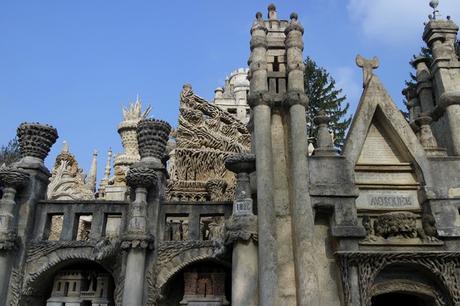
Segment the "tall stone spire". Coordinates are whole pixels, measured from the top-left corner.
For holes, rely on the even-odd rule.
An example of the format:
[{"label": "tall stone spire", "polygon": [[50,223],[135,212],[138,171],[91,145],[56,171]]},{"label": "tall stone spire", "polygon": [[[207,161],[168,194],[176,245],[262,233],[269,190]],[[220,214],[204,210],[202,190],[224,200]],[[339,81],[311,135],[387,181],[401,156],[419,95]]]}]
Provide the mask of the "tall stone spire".
[{"label": "tall stone spire", "polygon": [[86,184],[88,188],[94,192],[95,192],[96,188],[97,174],[97,157],[98,153],[97,150],[94,150],[92,158],[91,166],[86,180]]},{"label": "tall stone spire", "polygon": [[99,189],[99,197],[104,197],[106,189],[109,183],[111,171],[112,151],[112,150],[110,147],[107,154],[107,160],[103,178],[101,181]]}]

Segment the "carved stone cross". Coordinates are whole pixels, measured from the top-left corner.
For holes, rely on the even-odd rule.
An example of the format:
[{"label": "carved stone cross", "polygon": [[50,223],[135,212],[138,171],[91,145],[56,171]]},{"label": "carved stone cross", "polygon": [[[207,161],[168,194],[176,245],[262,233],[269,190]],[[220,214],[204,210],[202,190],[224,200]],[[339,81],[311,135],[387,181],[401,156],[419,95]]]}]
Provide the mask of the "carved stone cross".
[{"label": "carved stone cross", "polygon": [[375,69],[379,67],[379,60],[376,56],[372,59],[366,59],[360,55],[358,54],[356,58],[356,64],[363,69],[363,87],[367,86],[373,74],[373,69]]}]

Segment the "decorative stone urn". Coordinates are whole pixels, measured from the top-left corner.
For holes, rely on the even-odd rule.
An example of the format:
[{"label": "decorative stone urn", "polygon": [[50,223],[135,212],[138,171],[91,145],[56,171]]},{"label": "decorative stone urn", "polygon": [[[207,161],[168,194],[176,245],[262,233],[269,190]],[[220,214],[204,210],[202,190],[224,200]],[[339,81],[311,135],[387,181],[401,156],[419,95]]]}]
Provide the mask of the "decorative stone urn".
[{"label": "decorative stone urn", "polygon": [[58,137],[58,133],[56,129],[49,125],[45,125],[37,123],[21,123],[17,130],[17,133],[19,142],[20,150],[21,157],[31,157],[39,159],[43,162],[49,153],[52,146],[56,141]]},{"label": "decorative stone urn", "polygon": [[137,129],[137,137],[139,149],[139,153],[141,157],[141,161],[152,162],[161,164],[162,159],[165,157],[166,147],[169,137],[171,130],[171,126],[166,122],[161,120],[151,119],[144,119],[138,122]]}]

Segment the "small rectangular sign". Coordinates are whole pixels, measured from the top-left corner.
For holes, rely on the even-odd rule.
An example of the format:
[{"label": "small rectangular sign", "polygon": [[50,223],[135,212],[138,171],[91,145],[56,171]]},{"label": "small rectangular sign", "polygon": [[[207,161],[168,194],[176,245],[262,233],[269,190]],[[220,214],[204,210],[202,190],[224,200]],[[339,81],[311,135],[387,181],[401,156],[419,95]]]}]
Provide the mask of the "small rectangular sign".
[{"label": "small rectangular sign", "polygon": [[361,190],[358,198],[356,203],[358,209],[385,210],[414,210],[420,208],[417,197],[417,194],[415,190],[399,190],[393,191],[383,190],[377,191]]}]

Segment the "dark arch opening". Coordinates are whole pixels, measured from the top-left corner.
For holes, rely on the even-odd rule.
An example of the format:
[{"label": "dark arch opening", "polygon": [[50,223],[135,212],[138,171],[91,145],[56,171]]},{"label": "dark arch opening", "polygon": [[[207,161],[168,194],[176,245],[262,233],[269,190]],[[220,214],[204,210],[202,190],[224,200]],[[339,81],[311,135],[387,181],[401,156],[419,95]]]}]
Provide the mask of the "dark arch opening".
[{"label": "dark arch opening", "polygon": [[436,306],[434,301],[428,297],[419,296],[412,294],[403,293],[397,292],[388,293],[379,295],[373,297],[371,305],[374,306]]},{"label": "dark arch opening", "polygon": [[[221,262],[210,260],[202,260],[189,265],[174,275],[166,284],[162,291],[163,300],[159,302],[159,306],[179,305],[181,301],[184,301],[184,297],[190,296],[190,289],[192,292],[192,300],[196,303],[205,302],[206,300],[214,295],[216,288],[220,286],[216,281],[224,283],[224,294],[227,302],[231,302],[231,271],[230,267]],[[231,304],[224,303],[226,306]],[[194,284],[193,288],[189,287]]]}]

